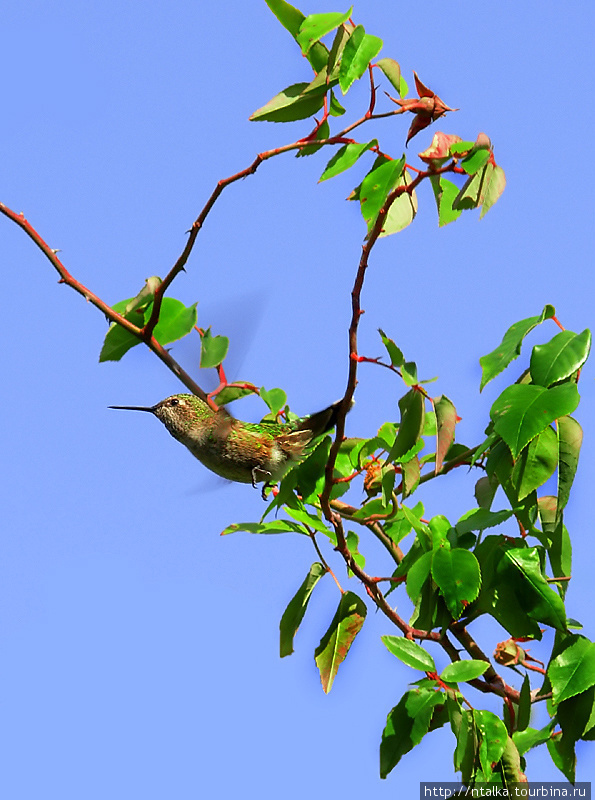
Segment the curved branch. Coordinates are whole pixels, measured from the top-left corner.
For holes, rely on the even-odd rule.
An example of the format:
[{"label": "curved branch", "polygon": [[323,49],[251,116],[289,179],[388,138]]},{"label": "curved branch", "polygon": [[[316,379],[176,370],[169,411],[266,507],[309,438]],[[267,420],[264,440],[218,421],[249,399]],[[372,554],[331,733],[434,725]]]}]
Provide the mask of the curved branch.
[{"label": "curved branch", "polygon": [[22,213],[18,214],[4,204],[0,202],[0,212],[17,224],[32,240],[35,244],[47,258],[60,276],[60,282],[72,288],[103,313],[109,321],[117,323],[142,342],[146,344],[192,393],[207,402],[207,395],[202,389],[175,360],[171,355],[152,335],[148,336],[143,330],[115,311],[89,289],[73,277],[58,257],[57,252],[50,247],[41,236],[26,219]]}]

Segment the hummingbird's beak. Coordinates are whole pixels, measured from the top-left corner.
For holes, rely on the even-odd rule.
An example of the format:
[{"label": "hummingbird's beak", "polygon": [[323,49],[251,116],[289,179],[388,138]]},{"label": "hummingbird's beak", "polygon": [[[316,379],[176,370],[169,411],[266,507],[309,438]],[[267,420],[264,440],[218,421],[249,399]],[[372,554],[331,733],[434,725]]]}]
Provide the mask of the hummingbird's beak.
[{"label": "hummingbird's beak", "polygon": [[154,413],[155,407],[149,407],[127,406],[109,406],[110,409],[129,410],[142,411],[147,412]]}]

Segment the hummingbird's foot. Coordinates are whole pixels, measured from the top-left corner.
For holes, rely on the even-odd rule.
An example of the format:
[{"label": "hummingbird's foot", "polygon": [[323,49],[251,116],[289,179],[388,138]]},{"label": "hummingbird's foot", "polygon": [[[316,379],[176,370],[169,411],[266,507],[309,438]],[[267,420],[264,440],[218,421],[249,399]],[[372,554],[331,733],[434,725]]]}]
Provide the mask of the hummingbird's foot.
[{"label": "hummingbird's foot", "polygon": [[264,481],[266,488],[268,478],[271,478],[271,473],[258,467],[254,467],[251,472],[252,480],[252,484],[253,488],[257,488],[257,483]]}]

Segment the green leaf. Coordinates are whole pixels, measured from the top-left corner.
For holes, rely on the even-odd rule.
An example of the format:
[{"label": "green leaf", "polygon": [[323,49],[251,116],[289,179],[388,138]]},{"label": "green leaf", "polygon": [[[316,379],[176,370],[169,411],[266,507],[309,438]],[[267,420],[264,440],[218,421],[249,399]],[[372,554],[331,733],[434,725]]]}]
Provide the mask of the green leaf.
[{"label": "green leaf", "polygon": [[398,62],[391,58],[382,58],[376,62],[375,66],[379,67],[389,81],[398,93],[400,94],[401,88],[401,71]]},{"label": "green leaf", "polygon": [[[162,301],[159,320],[154,330],[153,335],[160,344],[164,345],[181,338],[191,331],[196,324],[196,304],[186,308],[182,302],[173,298],[165,297]],[[100,362],[121,359],[124,354],[135,345],[140,344],[140,340],[116,323],[112,323],[105,338],[100,355]],[[136,307],[139,294],[137,297],[117,303],[113,308],[119,313],[123,313],[129,321],[133,321],[137,326],[141,327],[149,321],[153,305],[151,300],[144,308]],[[127,306],[132,309],[126,313]]]},{"label": "green leaf", "polygon": [[520,790],[517,796],[517,784],[526,784],[526,777],[522,771],[521,760],[518,750],[512,738],[508,737],[502,754],[501,761],[503,784],[508,787],[508,795],[512,796],[514,791],[514,796],[526,797],[526,792],[523,796],[523,787],[518,787]]},{"label": "green leaf", "polygon": [[[543,532],[547,538],[547,550],[550,564],[555,577],[571,577],[572,549],[570,538],[567,530],[563,523],[562,514],[558,512],[558,502],[556,497],[545,496],[538,499],[538,509]],[[564,597],[568,586],[568,581],[562,580],[558,585],[558,590],[561,596]],[[568,626],[572,627],[568,619]]]},{"label": "green leaf", "polygon": [[480,358],[480,364],[482,368],[482,376],[480,391],[495,377],[501,372],[515,359],[520,355],[523,339],[539,324],[555,315],[555,310],[553,306],[547,304],[540,315],[528,318],[515,323],[507,330],[501,343],[494,351]]},{"label": "green leaf", "polygon": [[481,198],[482,206],[480,214],[480,219],[482,219],[497,201],[504,191],[506,184],[506,180],[504,170],[497,165],[493,167],[489,164],[485,168],[486,174],[483,193]]},{"label": "green leaf", "polygon": [[274,388],[267,391],[263,386],[260,390],[260,397],[267,405],[273,415],[277,415],[280,410],[284,407],[287,402],[287,395],[281,388]]},{"label": "green leaf", "polygon": [[432,657],[422,646],[411,640],[402,637],[385,635],[381,637],[383,642],[389,651],[409,667],[427,672],[436,672],[436,666]]},{"label": "green leaf", "polygon": [[547,740],[547,747],[553,762],[557,768],[561,771],[570,783],[575,783],[575,778],[576,758],[573,740],[567,741],[563,734],[554,738],[552,737]]},{"label": "green leaf", "polygon": [[500,587],[507,587],[509,598],[512,602],[516,601],[518,608],[524,610],[530,618],[549,625],[559,630],[566,631],[566,618],[564,604],[560,597],[547,582],[542,573],[538,548],[511,548],[504,551],[497,567],[497,573]]},{"label": "green leaf", "polygon": [[[501,577],[498,573],[498,567],[506,549],[513,547],[513,542],[508,541],[501,535],[489,535],[476,545],[474,552],[480,564],[483,582],[480,594],[472,609],[472,613],[488,613],[513,636],[529,636],[540,640],[542,635],[539,627],[520,603],[516,590],[520,584],[519,595],[523,598],[524,584],[513,571]],[[529,601],[529,608],[533,607]]]},{"label": "green leaf", "polygon": [[384,531],[387,536],[389,536],[393,543],[397,544],[411,532],[412,526],[400,509],[393,518],[384,523]]},{"label": "green leaf", "polygon": [[463,212],[459,209],[453,209],[453,203],[458,195],[459,189],[454,183],[443,176],[438,176],[434,175],[429,178],[433,189],[438,211],[439,219],[439,226],[442,227],[457,219]]},{"label": "green leaf", "polygon": [[531,492],[545,483],[553,473],[558,464],[558,441],[556,433],[552,427],[548,426],[523,449],[512,470],[511,479],[517,493],[517,499],[521,500],[528,496]]},{"label": "green leaf", "polygon": [[450,683],[466,682],[477,678],[483,674],[490,666],[488,662],[481,660],[470,659],[454,662],[449,664],[444,668],[440,674],[441,680]]},{"label": "green leaf", "polygon": [[433,690],[423,689],[408,690],[403,696],[396,707],[392,709],[388,716],[380,747],[380,778],[385,778],[398,763],[402,757],[420,742],[429,729],[435,706],[444,701],[442,694]]},{"label": "green leaf", "polygon": [[[308,457],[292,471],[296,474],[297,483],[304,502],[309,502],[318,503],[318,495],[323,491],[325,478],[325,469],[331,444],[331,439],[328,435],[313,449]],[[344,486],[349,484],[338,484],[338,486]]]},{"label": "green leaf", "polygon": [[389,507],[391,502],[392,494],[394,487],[395,479],[396,475],[394,466],[391,464],[387,464],[382,467],[381,474],[382,502],[384,506]]},{"label": "green leaf", "polygon": [[407,593],[410,599],[415,603],[419,598],[423,588],[431,573],[433,554],[431,551],[423,554],[411,565],[407,572],[406,587]]},{"label": "green leaf", "polygon": [[559,703],[556,710],[556,718],[562,730],[563,737],[569,745],[582,738],[584,733],[591,725],[592,713],[595,707],[594,703],[595,695],[595,686],[591,686],[585,691],[573,697]]},{"label": "green leaf", "polygon": [[[410,192],[403,192],[392,202],[384,220],[379,236],[382,237],[394,234],[406,228],[412,222],[416,215],[418,207],[417,195],[415,191]],[[409,186],[412,181],[408,171],[405,170],[394,187]],[[375,220],[368,222],[368,231],[372,230]]]},{"label": "green leaf", "polygon": [[416,445],[423,431],[425,406],[423,394],[412,387],[399,401],[399,406],[401,418],[396,440],[387,457],[387,461],[395,461],[403,456]]},{"label": "green leaf", "polygon": [[[180,339],[191,331],[197,323],[196,303],[186,308],[181,301],[166,296],[162,301],[159,320],[154,330],[153,335],[161,345],[165,345]],[[151,307],[147,311],[145,315],[145,321],[149,322]]]},{"label": "green leaf", "polygon": [[509,510],[505,510],[494,512],[482,508],[478,508],[464,514],[456,524],[456,528],[459,534],[463,534],[473,531],[481,531],[498,525],[507,520],[513,515],[513,511]]},{"label": "green leaf", "polygon": [[451,144],[449,148],[450,154],[459,156],[472,150],[475,146],[475,142],[468,140],[461,141],[456,141]]},{"label": "green leaf", "polygon": [[342,56],[345,45],[354,27],[351,23],[345,23],[340,25],[337,29],[329,55],[327,67],[328,73],[334,77],[337,75],[336,67],[339,63]]},{"label": "green leaf", "polygon": [[348,20],[352,13],[353,6],[344,14],[337,12],[310,15],[304,19],[300,26],[299,32],[296,37],[296,41],[300,46],[304,55],[308,53],[313,44]]},{"label": "green leaf", "polygon": [[525,674],[520,694],[516,720],[516,731],[522,731],[526,729],[529,723],[531,715],[531,707],[532,703],[531,698],[531,688],[529,678],[527,674]]},{"label": "green leaf", "polygon": [[457,734],[457,746],[455,750],[454,759],[455,771],[461,771],[462,781],[466,784],[470,783],[472,779],[479,749],[479,737],[474,718],[474,712],[471,710],[463,710]]},{"label": "green leaf", "polygon": [[475,208],[481,206],[480,218],[482,218],[495,203],[503,192],[506,184],[505,175],[502,168],[489,162],[484,165],[479,171],[471,175],[455,199],[452,206],[454,210],[462,210]]},{"label": "green leaf", "polygon": [[[111,323],[103,343],[99,358],[100,363],[108,361],[117,361],[121,359],[126,352],[136,345],[141,344],[141,340],[117,323]],[[141,315],[140,319],[134,322],[141,328],[144,323],[144,317]]]},{"label": "green leaf", "polygon": [[311,97],[323,97],[328,93],[329,89],[337,85],[337,78],[328,77],[328,72],[326,67],[324,67],[303,90],[302,95],[304,98]]},{"label": "green leaf", "polygon": [[448,535],[452,527],[448,519],[443,515],[435,515],[430,521],[428,526],[431,534],[433,550],[436,550],[441,547],[448,547]]},{"label": "green leaf", "polygon": [[386,335],[382,329],[378,329],[383,343],[387,350],[392,366],[400,367],[406,362],[402,352],[396,345],[394,341]]},{"label": "green leaf", "polygon": [[517,748],[520,755],[523,755],[531,749],[546,742],[551,736],[553,723],[550,723],[549,725],[540,730],[529,728],[513,733],[513,740]]},{"label": "green leaf", "polygon": [[[215,396],[216,401],[219,406],[225,405],[243,397],[255,393],[255,389],[244,385],[237,386],[233,384],[229,384],[220,391]],[[241,384],[243,382],[239,381],[237,382]]]},{"label": "green leaf", "polygon": [[446,607],[442,598],[437,588],[430,578],[423,585],[419,594],[415,602],[415,608],[413,613],[410,618],[410,625],[423,630],[429,631],[437,627],[445,629],[452,622],[452,618]]},{"label": "green leaf", "polygon": [[[141,340],[117,323],[111,322],[100,353],[99,363],[110,360],[118,361],[131,348],[141,343]],[[113,310],[122,315],[130,322],[141,329],[145,323],[145,316],[147,307],[152,307],[152,299],[139,306],[139,299],[147,289],[147,283],[136,297],[118,302],[113,306]]]},{"label": "green leaf", "polygon": [[478,561],[474,554],[462,548],[449,549],[441,547],[434,552],[432,564],[432,577],[438,586],[450,612],[455,619],[459,618],[468,604],[477,598],[481,584],[481,573]]},{"label": "green leaf", "polygon": [[578,391],[575,383],[565,383],[547,389],[541,386],[517,384],[507,387],[493,404],[490,413],[496,431],[508,445],[514,459],[532,439],[540,433],[555,420],[574,411],[579,403]]},{"label": "green leaf", "polygon": [[316,135],[311,144],[301,148],[296,154],[296,158],[304,157],[312,155],[322,148],[323,145],[316,142],[326,140],[330,135],[330,127],[328,122],[326,119],[316,130]]},{"label": "green leaf", "polygon": [[476,483],[474,493],[478,505],[481,509],[490,510],[498,485],[497,479],[486,476],[479,479]]},{"label": "green leaf", "polygon": [[420,521],[424,512],[424,508],[422,503],[419,501],[413,509],[402,504],[400,509],[411,526],[418,535],[420,539],[426,545],[425,549],[429,549],[432,545],[430,532],[428,526]]},{"label": "green leaf", "polygon": [[249,117],[250,121],[289,122],[308,118],[314,115],[322,108],[324,101],[324,93],[304,93],[311,85],[307,83],[296,83],[284,89],[276,95],[262,107],[258,109]]},{"label": "green leaf", "polygon": [[280,622],[280,656],[284,657],[293,653],[293,640],[306,611],[312,591],[318,582],[327,572],[326,568],[319,562],[315,562],[311,567],[305,579],[285,610]]},{"label": "green leaf", "polygon": [[498,716],[491,712],[486,710],[473,710],[475,721],[480,737],[480,746],[479,751],[480,763],[486,780],[491,775],[492,771],[492,764],[499,762],[505,750],[506,744],[509,738],[506,728],[503,722]]},{"label": "green leaf", "polygon": [[[349,531],[346,536],[346,541],[347,547],[351,554],[355,562],[361,569],[365,569],[365,556],[358,551],[359,543],[359,537],[354,531]],[[353,572],[349,570],[349,576],[353,576]]]},{"label": "green leaf", "polygon": [[389,194],[396,185],[403,172],[405,161],[404,157],[398,160],[390,160],[382,159],[380,164],[376,166],[364,177],[360,189],[361,213],[368,224],[377,217],[378,213],[383,206]]},{"label": "green leaf", "polygon": [[417,367],[416,363],[412,361],[404,362],[401,368],[401,376],[406,385],[412,387],[418,383]]},{"label": "green leaf", "polygon": [[[269,8],[282,24],[291,34],[296,40],[305,16],[302,12],[283,0],[265,0]],[[328,58],[328,50],[322,43],[316,43],[310,49],[306,57],[316,72],[318,72],[327,64]]]},{"label": "green leaf", "polygon": [[372,35],[366,34],[363,26],[358,25],[353,31],[345,45],[341,61],[339,73],[339,83],[342,91],[345,95],[352,83],[363,75],[372,59],[378,54],[383,44],[382,40]]},{"label": "green leaf", "polygon": [[461,161],[460,165],[468,175],[473,175],[486,164],[490,156],[489,148],[473,148],[471,152]]},{"label": "green leaf", "polygon": [[455,435],[455,428],[457,420],[457,415],[455,407],[451,400],[443,394],[439,398],[434,398],[432,402],[436,413],[437,431],[437,444],[435,468],[436,475],[442,467],[445,457],[454,441]]},{"label": "green leaf", "polygon": [[[396,545],[412,531],[412,524],[404,513],[402,507],[394,517],[384,523],[384,532]],[[421,507],[421,503],[418,503],[415,509],[415,513],[419,513],[421,517],[422,512],[417,510]],[[412,513],[409,509],[409,513],[412,514]]]},{"label": "green leaf", "polygon": [[468,210],[476,208],[481,205],[483,195],[485,174],[488,167],[486,166],[480,172],[473,175],[468,178],[464,185],[459,191],[453,202],[452,208],[455,210]]},{"label": "green leaf", "polygon": [[367,143],[352,143],[342,146],[329,161],[319,180],[319,182],[332,178],[353,166],[364,153],[374,147],[378,146],[378,140],[374,139]]},{"label": "green leaf", "polygon": [[[424,427],[422,435],[425,437],[437,436],[437,425],[436,414],[434,410],[425,413]],[[435,398],[432,402],[432,407],[434,407]]]},{"label": "green leaf", "polygon": [[345,592],[342,596],[336,613],[328,629],[315,652],[315,659],[320,673],[323,690],[326,694],[330,691],[339,667],[345,658],[357,634],[363,625],[367,611],[365,603],[353,592]]},{"label": "green leaf", "polygon": [[221,535],[226,535],[240,531],[244,531],[255,534],[275,534],[291,532],[307,535],[302,525],[288,520],[277,520],[267,523],[257,523],[247,522],[231,524],[222,531]]},{"label": "green leaf", "polygon": [[210,329],[205,330],[201,337],[201,347],[200,368],[212,368],[220,365],[227,355],[229,344],[229,339],[224,336],[212,336]]},{"label": "green leaf", "polygon": [[581,368],[587,359],[589,354],[591,343],[591,333],[587,328],[580,335],[568,330],[562,331],[545,344],[535,346],[532,351],[530,366],[532,381],[546,387],[565,379]]},{"label": "green leaf", "polygon": [[346,113],[346,110],[341,104],[336,97],[332,90],[330,93],[330,115],[335,116],[341,116]]},{"label": "green leaf", "polygon": [[577,468],[583,436],[582,428],[578,422],[569,416],[562,416],[557,420],[558,450],[559,465],[558,476],[558,490],[557,513],[560,514],[567,504]]},{"label": "green leaf", "polygon": [[556,705],[585,691],[595,684],[595,644],[582,636],[573,634],[564,642],[565,648],[548,664],[547,673],[552,687],[553,701]]},{"label": "green leaf", "polygon": [[297,37],[301,25],[305,18],[304,14],[296,8],[283,0],[265,0],[266,4],[281,23],[294,37]]},{"label": "green leaf", "polygon": [[308,512],[305,507],[298,507],[294,508],[289,506],[285,506],[286,513],[294,519],[327,536],[331,533],[331,529],[326,527],[326,526],[320,517],[313,513]]},{"label": "green leaf", "polygon": [[[589,710],[589,717],[585,725],[583,734],[582,738],[586,740],[591,740],[595,739],[595,702],[591,702],[591,706]],[[589,694],[593,694],[593,687],[589,690]],[[579,695],[578,697],[582,702],[583,696]]]}]

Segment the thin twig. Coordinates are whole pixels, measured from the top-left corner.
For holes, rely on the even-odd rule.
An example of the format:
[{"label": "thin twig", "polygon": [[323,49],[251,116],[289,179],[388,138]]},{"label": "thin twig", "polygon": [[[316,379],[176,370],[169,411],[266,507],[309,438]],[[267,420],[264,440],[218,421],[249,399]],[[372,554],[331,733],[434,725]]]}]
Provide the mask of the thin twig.
[{"label": "thin twig", "polygon": [[315,531],[306,524],[304,525],[312,541],[317,554],[326,571],[331,575],[342,595],[345,594],[345,590],[341,586],[335,574],[323,555],[318,544]]}]

